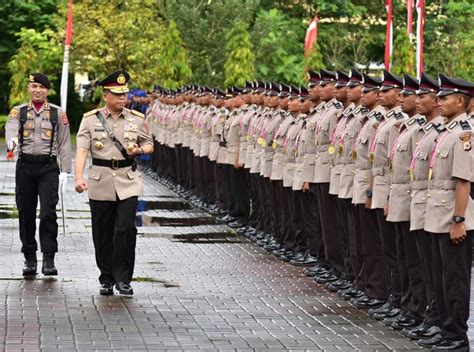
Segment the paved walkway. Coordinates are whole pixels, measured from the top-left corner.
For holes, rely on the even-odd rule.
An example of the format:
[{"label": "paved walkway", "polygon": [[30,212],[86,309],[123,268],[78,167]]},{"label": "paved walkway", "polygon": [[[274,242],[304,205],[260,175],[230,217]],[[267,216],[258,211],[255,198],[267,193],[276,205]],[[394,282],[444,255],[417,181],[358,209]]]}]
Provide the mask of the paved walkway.
[{"label": "paved walkway", "polygon": [[[26,281],[21,277],[22,257],[19,251],[18,220],[6,216],[14,216],[14,163],[1,161],[0,166],[0,225],[0,310],[0,351],[105,351],[118,350],[151,351],[175,350],[188,351],[364,351],[419,350],[417,346],[394,331],[369,318],[365,312],[355,309],[302,274],[300,269],[280,261],[244,239],[193,241],[176,240],[171,236],[139,236],[137,243],[137,256],[133,298],[105,297],[99,295],[87,200],[86,196],[73,192],[73,180],[69,179],[68,190],[64,197],[66,212],[66,234],[59,237],[60,252],[57,257],[57,264],[60,274],[57,279],[47,279],[39,275],[36,280]],[[176,198],[173,194],[155,181],[146,176],[145,196]]]}]

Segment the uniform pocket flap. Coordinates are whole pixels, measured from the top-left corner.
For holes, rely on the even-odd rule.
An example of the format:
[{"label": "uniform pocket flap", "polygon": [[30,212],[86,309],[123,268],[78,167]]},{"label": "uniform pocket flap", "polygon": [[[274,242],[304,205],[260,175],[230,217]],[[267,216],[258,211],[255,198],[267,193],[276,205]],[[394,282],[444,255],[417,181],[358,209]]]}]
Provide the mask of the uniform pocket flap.
[{"label": "uniform pocket flap", "polygon": [[443,150],[445,151],[440,151],[439,153],[439,157],[442,158],[447,158],[448,154],[449,156],[449,151],[447,150]]},{"label": "uniform pocket flap", "polygon": [[89,179],[98,180],[100,179],[101,175],[100,171],[96,170],[90,170],[89,173],[88,177]]},{"label": "uniform pocket flap", "polygon": [[127,175],[131,180],[136,178],[137,174],[137,172],[132,170],[128,170],[130,171],[127,171]]}]

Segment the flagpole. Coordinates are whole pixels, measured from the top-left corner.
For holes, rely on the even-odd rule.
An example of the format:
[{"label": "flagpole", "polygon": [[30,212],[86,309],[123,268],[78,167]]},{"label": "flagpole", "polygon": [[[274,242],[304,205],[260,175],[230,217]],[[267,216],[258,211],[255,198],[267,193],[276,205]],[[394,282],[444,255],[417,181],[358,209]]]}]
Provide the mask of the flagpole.
[{"label": "flagpole", "polygon": [[387,21],[386,32],[385,54],[384,61],[384,65],[386,70],[390,71],[391,65],[391,59],[393,47],[393,33],[392,12],[393,8],[392,7],[392,0],[386,0]]},{"label": "flagpole", "polygon": [[313,20],[311,22],[307,30],[305,40],[305,48],[304,52],[306,58],[307,57],[313,45],[317,40],[318,28],[318,16],[315,16]]},{"label": "flagpole", "polygon": [[420,80],[421,76],[424,69],[423,57],[424,35],[424,0],[418,0],[416,5],[418,14],[417,21],[417,43],[416,54],[417,72],[417,76]]},{"label": "flagpole", "polygon": [[61,79],[60,96],[61,103],[61,107],[66,113],[67,105],[67,98],[68,82],[69,60],[70,47],[71,43],[72,35],[72,18],[73,14],[72,9],[73,1],[69,0],[67,21],[66,34],[64,53]]}]

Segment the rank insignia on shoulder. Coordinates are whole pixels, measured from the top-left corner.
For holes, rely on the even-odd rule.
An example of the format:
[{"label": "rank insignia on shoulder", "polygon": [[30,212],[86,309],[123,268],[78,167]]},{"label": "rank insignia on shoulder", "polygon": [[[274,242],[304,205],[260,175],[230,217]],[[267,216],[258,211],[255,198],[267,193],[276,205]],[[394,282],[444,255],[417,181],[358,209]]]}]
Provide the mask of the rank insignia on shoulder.
[{"label": "rank insignia on shoulder", "polygon": [[394,113],[394,111],[392,110],[388,112],[386,116],[389,117],[391,117]]},{"label": "rank insignia on shoulder", "polygon": [[403,118],[404,116],[405,115],[401,112],[397,112],[396,114],[395,112],[395,118],[398,120]]},{"label": "rank insignia on shoulder", "polygon": [[433,129],[433,123],[431,122],[429,123],[425,126],[422,128],[426,131],[429,131],[432,127]]},{"label": "rank insignia on shoulder", "polygon": [[353,113],[356,114],[358,114],[362,109],[363,108],[359,107],[355,109]]},{"label": "rank insignia on shoulder", "polygon": [[344,108],[343,107],[342,103],[338,102],[335,102],[334,104],[335,108],[340,109]]},{"label": "rank insignia on shoulder", "polygon": [[343,113],[345,116],[349,115],[352,111],[353,109],[349,107],[345,109]]},{"label": "rank insignia on shoulder", "polygon": [[381,112],[377,112],[374,114],[375,120],[376,118],[378,122],[379,120],[379,122],[383,120],[383,114]]},{"label": "rank insignia on shoulder", "polygon": [[463,143],[463,150],[466,151],[470,151],[471,149],[471,143],[472,133],[470,132],[466,132],[462,134],[459,137]]},{"label": "rank insignia on shoulder", "polygon": [[330,101],[332,102],[328,102],[325,106],[327,108],[331,107],[334,103],[335,102]]},{"label": "rank insignia on shoulder", "polygon": [[471,126],[469,122],[465,120],[461,121],[460,120],[460,125],[463,130],[471,130]]},{"label": "rank insignia on shoulder", "polygon": [[427,120],[426,119],[425,117],[421,117],[416,119],[417,123],[421,126],[425,124]]},{"label": "rank insignia on shoulder", "polygon": [[84,113],[83,118],[86,118],[96,114],[99,110],[97,109],[93,109],[95,110],[92,110],[88,112]]},{"label": "rank insignia on shoulder", "polygon": [[145,118],[145,115],[144,114],[139,112],[135,110],[130,110],[130,112],[134,115],[139,117],[143,119]]}]

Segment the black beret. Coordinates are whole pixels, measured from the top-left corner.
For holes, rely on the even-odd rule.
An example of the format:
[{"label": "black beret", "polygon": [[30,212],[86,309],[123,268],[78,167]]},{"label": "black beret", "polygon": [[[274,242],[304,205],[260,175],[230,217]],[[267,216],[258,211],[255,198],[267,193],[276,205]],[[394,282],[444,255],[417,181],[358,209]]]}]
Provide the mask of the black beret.
[{"label": "black beret", "polygon": [[47,76],[41,73],[33,73],[29,75],[29,83],[37,83],[42,84],[45,88],[49,89],[51,88],[51,84]]}]

